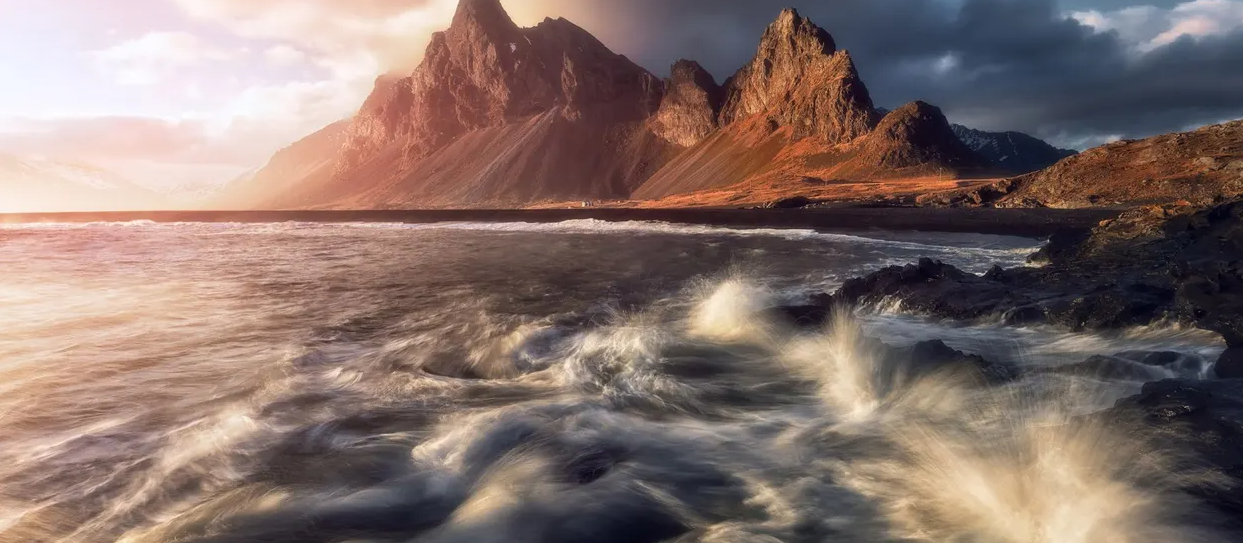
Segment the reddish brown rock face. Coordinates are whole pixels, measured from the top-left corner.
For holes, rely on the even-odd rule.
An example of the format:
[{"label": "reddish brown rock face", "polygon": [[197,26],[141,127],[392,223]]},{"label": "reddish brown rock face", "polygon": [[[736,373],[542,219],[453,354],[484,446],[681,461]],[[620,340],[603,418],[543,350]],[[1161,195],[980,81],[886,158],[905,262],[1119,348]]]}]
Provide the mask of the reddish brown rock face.
[{"label": "reddish brown rock face", "polygon": [[681,60],[673,65],[670,78],[665,82],[665,96],[653,121],[653,130],[666,141],[682,147],[689,147],[699,143],[719,127],[717,121],[724,91],[716,82],[712,75],[696,62],[688,60]]},{"label": "reddish brown rock face", "polygon": [[792,128],[795,138],[817,137],[834,144],[850,142],[868,133],[875,125],[878,117],[866,87],[860,79],[852,59],[846,51],[838,51],[830,35],[794,10],[787,8],[765,32],[755,58],[726,83],[728,96],[721,115],[721,124],[729,124],[757,115],[766,115],[778,125]]},{"label": "reddish brown rock face", "polygon": [[509,207],[549,201],[684,197],[691,201],[703,191],[761,192],[778,196],[796,196],[809,188],[861,181],[877,191],[893,191],[894,184],[917,178],[951,179],[980,167],[980,158],[960,143],[937,108],[918,102],[880,118],[849,54],[838,48],[830,34],[792,10],[786,10],[765,30],[754,58],[721,86],[697,62],[676,62],[669,79],[663,82],[567,20],[550,18],[532,28],[520,28],[508,17],[499,0],[461,0],[450,28],[431,37],[423,62],[412,73],[381,77],[354,120],[291,146],[253,179],[268,186],[241,192],[265,195],[254,207]]},{"label": "reddish brown rock face", "polygon": [[922,199],[929,205],[1074,208],[1109,207],[1129,207],[1138,205],[1175,203],[1207,205],[1219,199],[1243,196],[1243,120],[1200,128],[1190,132],[1167,134],[1141,140],[1110,143],[1065,159],[1041,171],[1005,180],[981,189],[930,194]]},{"label": "reddish brown rock face", "polygon": [[1014,179],[1014,191],[1001,199],[996,205],[1008,207],[1038,206],[1066,208],[1168,203],[1183,200],[1199,205],[1207,204],[1219,197],[1243,194],[1243,120],[1201,128],[1190,132],[1162,135],[1142,140],[1111,143],[1066,159],[1045,170]]},{"label": "reddish brown rock face", "polygon": [[465,0],[460,4],[450,29],[433,35],[422,64],[408,77],[396,80],[381,80],[357,116],[344,169],[365,161],[396,140],[404,140],[406,159],[423,158],[469,131],[499,126],[558,108],[565,117],[574,119],[595,106],[617,107],[638,120],[651,114],[660,100],[661,85],[654,76],[622,56],[613,53],[591,35],[568,21],[547,19],[535,28],[520,29],[508,16],[497,0]]},{"label": "reddish brown rock face", "polygon": [[869,163],[887,169],[911,168],[926,164],[935,164],[964,169],[985,167],[985,161],[960,141],[953,131],[950,124],[939,108],[917,100],[887,114],[875,130],[868,136],[862,152]]}]

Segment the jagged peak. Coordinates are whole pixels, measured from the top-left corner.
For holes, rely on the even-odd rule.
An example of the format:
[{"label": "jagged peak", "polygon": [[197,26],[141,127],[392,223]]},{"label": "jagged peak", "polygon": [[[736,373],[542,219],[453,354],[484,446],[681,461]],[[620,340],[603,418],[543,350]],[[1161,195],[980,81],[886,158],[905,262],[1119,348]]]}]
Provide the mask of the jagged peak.
[{"label": "jagged peak", "polygon": [[834,54],[841,59],[838,61],[843,64],[846,69],[853,73],[857,73],[857,66],[849,50],[842,49]]},{"label": "jagged peak", "polygon": [[806,37],[811,38],[810,42],[818,45],[819,51],[808,51],[827,55],[836,52],[836,43],[830,34],[809,19],[803,16],[795,8],[786,8],[780,14],[776,20],[767,27],[761,45],[761,49],[775,40],[787,41],[793,46],[809,42],[798,38]]},{"label": "jagged peak", "polygon": [[937,138],[947,133],[952,134],[952,127],[940,108],[923,101],[915,100],[891,111],[883,117],[875,131],[885,137],[906,140],[910,138]]},{"label": "jagged peak", "polygon": [[460,0],[452,22],[451,28],[460,28],[466,26],[477,26],[486,32],[515,30],[517,26],[504,8],[499,0]]},{"label": "jagged peak", "polygon": [[712,74],[696,61],[687,59],[680,59],[671,66],[671,78],[674,80],[681,80],[694,81],[701,84],[709,84],[714,87],[719,86]]},{"label": "jagged peak", "polygon": [[[885,117],[892,122],[897,122],[904,118],[928,118],[936,120],[945,119],[942,111],[936,106],[920,100],[916,100],[903,105],[900,107],[889,112]],[[947,120],[946,126],[950,125]]]}]

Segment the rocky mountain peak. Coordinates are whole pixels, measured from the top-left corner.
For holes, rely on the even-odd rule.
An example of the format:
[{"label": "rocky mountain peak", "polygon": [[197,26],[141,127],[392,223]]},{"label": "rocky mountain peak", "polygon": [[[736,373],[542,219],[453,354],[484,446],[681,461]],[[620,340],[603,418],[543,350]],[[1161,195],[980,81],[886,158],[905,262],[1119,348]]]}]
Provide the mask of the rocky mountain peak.
[{"label": "rocky mountain peak", "polygon": [[756,115],[765,115],[778,127],[790,127],[795,138],[817,137],[831,144],[848,143],[868,133],[878,120],[870,95],[862,81],[848,52],[838,51],[830,34],[792,9],[787,9],[766,30],[753,60],[727,81],[727,97],[721,113],[721,124],[725,125]]},{"label": "rocky mountain peak", "polygon": [[680,82],[685,81],[693,82],[702,87],[717,87],[718,85],[713,76],[701,65],[696,61],[685,59],[680,59],[673,64],[671,68],[671,80]]},{"label": "rocky mountain peak", "polygon": [[776,20],[768,26],[761,41],[760,51],[783,49],[797,56],[809,56],[833,54],[836,50],[835,41],[829,33],[815,24],[809,19],[800,15],[795,8],[787,8],[782,11]]},{"label": "rocky mountain peak", "polygon": [[921,101],[915,101],[893,110],[886,115],[868,138],[864,151],[875,164],[891,169],[901,169],[933,163],[956,168],[979,168],[985,165],[985,160],[969,148],[959,139],[941,110],[935,106]]},{"label": "rocky mountain peak", "polygon": [[506,11],[499,0],[461,0],[458,6],[452,21],[451,29],[459,31],[479,31],[486,35],[502,36],[516,32],[518,28]]},{"label": "rocky mountain peak", "polygon": [[683,59],[676,62],[671,68],[671,76],[665,83],[665,95],[652,124],[654,132],[663,139],[678,146],[689,147],[697,144],[718,128],[717,119],[722,99],[722,89],[716,82],[712,75],[697,62]]},{"label": "rocky mountain peak", "polygon": [[659,79],[621,55],[617,55],[589,33],[565,19],[548,19],[533,28],[519,28],[497,0],[461,0],[449,29],[433,34],[421,64],[404,79],[381,78],[353,123],[337,169],[338,178],[378,160],[401,172],[472,132],[526,121],[541,115],[573,123],[595,122],[603,126],[645,122],[656,110],[661,100],[662,86]]}]

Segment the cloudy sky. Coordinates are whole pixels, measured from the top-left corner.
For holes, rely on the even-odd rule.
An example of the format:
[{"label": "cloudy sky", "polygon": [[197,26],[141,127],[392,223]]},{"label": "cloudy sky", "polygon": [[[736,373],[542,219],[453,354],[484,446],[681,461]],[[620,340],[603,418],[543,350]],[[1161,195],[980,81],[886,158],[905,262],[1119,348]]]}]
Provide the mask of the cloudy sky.
[{"label": "cloudy sky", "polygon": [[[411,69],[418,61],[430,33],[446,26],[457,0],[0,0],[0,151],[32,156],[71,158],[100,164],[143,181],[185,182],[218,181],[263,164],[275,150],[324,125],[354,113],[380,72]],[[793,6],[833,33],[840,47],[851,50],[878,105],[890,107],[918,98],[940,105],[954,121],[986,129],[1024,130],[1064,146],[1082,148],[1120,137],[1139,137],[1243,117],[1243,0],[937,0],[504,0],[517,22],[531,25],[546,16],[564,16],[598,35],[605,43],[662,76],[680,56],[699,60],[722,81],[752,55],[760,34],[782,7]]]}]

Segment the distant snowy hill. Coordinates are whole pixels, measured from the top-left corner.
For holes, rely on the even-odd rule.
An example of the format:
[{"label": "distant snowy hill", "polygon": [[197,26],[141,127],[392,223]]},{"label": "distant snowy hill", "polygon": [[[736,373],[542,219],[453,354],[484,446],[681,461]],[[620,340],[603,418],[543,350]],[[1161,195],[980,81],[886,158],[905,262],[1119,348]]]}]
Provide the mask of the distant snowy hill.
[{"label": "distant snowy hill", "polygon": [[210,207],[212,202],[231,185],[235,183],[248,181],[253,178],[258,168],[247,171],[231,179],[204,181],[188,181],[154,189],[172,204],[178,207],[186,207],[195,208]]},{"label": "distant snowy hill", "polygon": [[165,197],[102,168],[81,163],[40,159],[28,159],[0,153],[0,212],[59,211],[96,211],[150,209],[163,207],[168,202]]},{"label": "distant snowy hill", "polygon": [[1008,173],[1017,175],[1042,170],[1064,159],[1078,154],[1074,151],[1056,148],[1044,141],[1024,133],[1011,131],[1003,132],[989,132],[978,130],[955,124],[951,128],[963,143]]}]

